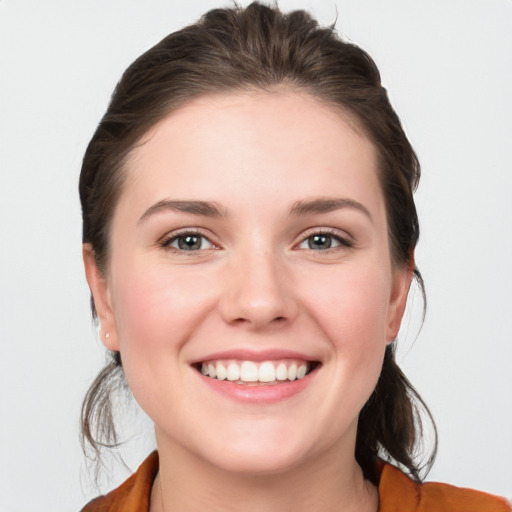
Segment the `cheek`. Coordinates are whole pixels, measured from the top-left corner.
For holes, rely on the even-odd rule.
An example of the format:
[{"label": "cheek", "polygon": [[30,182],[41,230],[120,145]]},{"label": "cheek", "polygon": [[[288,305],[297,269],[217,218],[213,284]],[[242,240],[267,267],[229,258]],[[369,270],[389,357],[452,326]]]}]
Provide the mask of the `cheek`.
[{"label": "cheek", "polygon": [[328,339],[340,350],[344,352],[356,352],[363,355],[366,350],[386,343],[386,321],[390,290],[390,280],[386,273],[381,271],[378,266],[373,265],[359,266],[351,266],[347,265],[339,268],[336,273],[327,273],[324,277],[316,275],[316,282],[306,283],[304,291],[310,310],[315,317],[317,324],[323,328]]},{"label": "cheek", "polygon": [[[152,266],[139,263],[118,268],[113,274],[112,285],[113,292],[112,300],[124,369],[131,388],[138,386],[135,381],[142,381],[149,376],[149,381],[165,365],[169,371],[180,371],[175,366],[182,346],[189,340],[205,311],[212,300],[210,290],[214,289],[207,276],[203,276],[200,271],[190,272],[184,271],[172,272],[165,264]],[[167,359],[166,365],[160,364]]]},{"label": "cheek", "polygon": [[330,357],[324,369],[328,374],[326,380],[329,384],[316,410],[317,416],[323,418],[329,426],[322,435],[326,444],[333,443],[356,420],[361,410],[373,391],[380,375],[386,344],[386,315],[389,296],[390,278],[375,265],[347,265],[339,266],[335,273],[332,269],[323,276],[317,273],[315,282],[304,283],[308,287],[303,289],[303,296],[307,303],[306,307],[315,325],[322,329],[323,338],[330,344]]},{"label": "cheek", "polygon": [[169,324],[180,323],[187,323],[188,316],[193,316],[202,297],[207,297],[208,281],[207,276],[202,275],[200,269],[195,272],[181,271],[174,271],[164,263],[155,265],[134,262],[132,265],[126,265],[115,273],[112,280],[113,298],[113,306],[117,324],[122,333],[121,340],[136,337],[149,329],[155,335],[159,329],[169,334],[167,328]]},{"label": "cheek", "polygon": [[[331,382],[334,384],[330,404],[331,408],[339,411],[341,422],[345,419],[343,410],[352,412],[356,416],[371,394],[380,375],[386,344],[387,307],[390,289],[390,278],[375,265],[366,265],[340,267],[338,274],[324,281],[323,290],[316,286],[314,294],[310,294],[309,309],[315,317],[315,323],[322,328],[326,340],[330,343],[334,358],[334,364],[329,366]],[[339,404],[344,404],[340,409]]]}]

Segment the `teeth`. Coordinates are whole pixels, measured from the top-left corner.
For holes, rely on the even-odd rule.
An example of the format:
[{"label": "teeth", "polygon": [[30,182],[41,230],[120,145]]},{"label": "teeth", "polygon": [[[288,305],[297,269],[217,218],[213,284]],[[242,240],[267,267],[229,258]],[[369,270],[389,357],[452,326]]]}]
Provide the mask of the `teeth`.
[{"label": "teeth", "polygon": [[305,377],[309,369],[309,365],[305,363],[287,360],[277,361],[267,361],[260,363],[249,361],[236,362],[232,360],[230,361],[212,361],[208,363],[202,363],[201,368],[201,373],[206,376],[220,380],[237,381],[252,383],[258,382],[265,383],[270,383],[278,381],[291,381]]},{"label": "teeth", "polygon": [[285,364],[284,363],[280,363],[277,368],[276,371],[276,379],[280,381],[283,381],[288,379],[288,370]]},{"label": "teeth", "polygon": [[227,380],[231,381],[235,381],[240,379],[240,370],[239,366],[235,363],[230,363],[227,369]]},{"label": "teeth", "polygon": [[247,382],[258,382],[258,369],[255,363],[248,361],[244,361],[241,366],[240,375],[240,380]]},{"label": "teeth", "polygon": [[306,365],[300,365],[297,369],[297,379],[301,379],[302,378],[306,375],[306,371],[307,371]]},{"label": "teeth", "polygon": [[274,365],[270,362],[264,362],[264,363],[260,366],[258,374],[260,383],[261,382],[272,382],[276,380],[275,370]]},{"label": "teeth", "polygon": [[217,379],[221,380],[225,380],[227,377],[227,371],[223,364],[221,363],[217,363],[216,368],[217,375]]},{"label": "teeth", "polygon": [[216,373],[216,368],[212,363],[208,364],[208,372],[211,377],[215,378],[217,374]]}]

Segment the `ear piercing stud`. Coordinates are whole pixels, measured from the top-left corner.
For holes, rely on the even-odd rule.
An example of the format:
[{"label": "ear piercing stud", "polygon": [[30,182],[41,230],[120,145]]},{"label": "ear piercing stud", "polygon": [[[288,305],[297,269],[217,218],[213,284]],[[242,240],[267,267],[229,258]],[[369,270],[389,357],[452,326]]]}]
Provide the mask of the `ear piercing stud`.
[{"label": "ear piercing stud", "polygon": [[107,339],[111,338],[110,337],[110,333],[108,332],[106,332],[105,337]]}]

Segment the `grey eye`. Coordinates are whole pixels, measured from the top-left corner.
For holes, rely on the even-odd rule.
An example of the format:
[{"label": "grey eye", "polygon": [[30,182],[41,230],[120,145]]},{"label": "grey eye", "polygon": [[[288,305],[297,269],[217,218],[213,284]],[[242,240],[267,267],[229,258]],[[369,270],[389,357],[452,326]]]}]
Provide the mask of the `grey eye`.
[{"label": "grey eye", "polygon": [[178,246],[181,250],[197,250],[201,249],[202,243],[202,237],[195,235],[186,235],[177,238],[177,242]]},{"label": "grey eye", "polygon": [[167,247],[171,247],[183,251],[195,251],[212,248],[213,244],[205,237],[199,234],[195,233],[185,233],[180,235],[179,235],[172,238],[165,244]]},{"label": "grey eye", "polygon": [[344,237],[328,233],[317,232],[303,239],[297,248],[302,249],[318,251],[323,251],[339,247],[345,247],[349,248],[353,246],[352,242]]},{"label": "grey eye", "polygon": [[334,246],[339,245],[339,241],[334,240],[332,236],[323,234],[319,234],[311,236],[307,239],[309,249],[317,250],[321,250],[328,249]]}]

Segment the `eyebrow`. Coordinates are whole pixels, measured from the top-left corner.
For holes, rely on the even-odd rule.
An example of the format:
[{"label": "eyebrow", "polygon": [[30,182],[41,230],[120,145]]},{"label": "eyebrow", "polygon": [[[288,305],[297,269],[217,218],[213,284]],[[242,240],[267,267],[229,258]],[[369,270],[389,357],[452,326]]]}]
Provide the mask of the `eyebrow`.
[{"label": "eyebrow", "polygon": [[308,201],[297,201],[292,207],[290,211],[291,215],[296,215],[319,214],[331,212],[336,210],[348,208],[358,210],[367,216],[373,224],[373,219],[368,209],[364,205],[359,202],[349,198],[319,198]]},{"label": "eyebrow", "polygon": [[[171,211],[209,217],[226,217],[228,213],[214,202],[202,201],[168,200],[161,200],[156,203],[146,210],[139,220],[140,224],[150,216],[167,211]],[[373,219],[368,209],[362,204],[352,199],[346,198],[319,198],[307,201],[298,201],[293,204],[290,210],[290,215],[297,216],[312,214],[320,214],[342,209],[349,208],[357,210],[363,213],[373,222]]]},{"label": "eyebrow", "polygon": [[226,216],[226,212],[221,209],[215,202],[201,201],[168,200],[162,200],[149,207],[140,218],[138,222],[141,223],[149,217],[156,214],[166,211],[170,211],[193,214],[194,215],[210,217],[222,217]]}]

